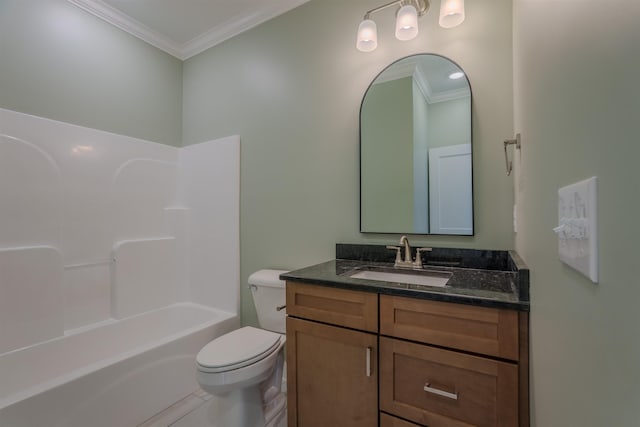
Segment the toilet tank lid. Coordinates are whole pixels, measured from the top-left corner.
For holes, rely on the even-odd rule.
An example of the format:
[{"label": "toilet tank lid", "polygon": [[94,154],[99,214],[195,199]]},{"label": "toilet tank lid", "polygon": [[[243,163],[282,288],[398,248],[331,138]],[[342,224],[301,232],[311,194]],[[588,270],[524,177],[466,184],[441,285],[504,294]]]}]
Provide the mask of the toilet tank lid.
[{"label": "toilet tank lid", "polygon": [[279,279],[280,274],[289,272],[285,270],[267,269],[263,269],[257,271],[253,273],[249,276],[248,281],[249,285],[263,286],[280,288],[284,288],[285,282]]}]

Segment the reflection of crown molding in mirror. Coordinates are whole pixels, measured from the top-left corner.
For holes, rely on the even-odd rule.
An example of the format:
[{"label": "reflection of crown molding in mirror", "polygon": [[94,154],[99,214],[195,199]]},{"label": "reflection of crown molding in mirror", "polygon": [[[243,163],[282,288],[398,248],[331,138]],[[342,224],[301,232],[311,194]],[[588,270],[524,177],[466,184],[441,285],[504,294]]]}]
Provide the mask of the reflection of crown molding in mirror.
[{"label": "reflection of crown molding in mirror", "polygon": [[430,104],[449,101],[453,100],[466,98],[470,96],[471,94],[469,89],[456,89],[442,92],[435,94],[428,99],[427,100]]},{"label": "reflection of crown molding in mirror", "polygon": [[416,84],[428,103],[431,104],[432,100],[431,102],[433,91],[427,77],[422,69],[416,67],[413,74],[413,78]]},{"label": "reflection of crown molding in mirror", "polygon": [[372,84],[376,85],[403,78],[412,77],[416,83],[429,104],[463,98],[470,96],[470,90],[467,88],[463,88],[444,90],[434,93],[430,83],[424,71],[418,65],[418,61],[408,61],[397,64],[398,66],[391,69],[387,69],[376,78]]},{"label": "reflection of crown molding in mirror", "polygon": [[383,72],[379,74],[377,78],[373,81],[373,85],[384,83],[390,81],[399,79],[409,77],[413,75],[416,69],[416,63],[411,61],[407,61],[396,65],[398,66],[392,69],[386,68]]},{"label": "reflection of crown molding in mirror", "polygon": [[[457,80],[449,80],[450,73],[463,71],[458,65],[444,57],[433,54],[421,54],[407,57],[392,63],[377,76],[364,94],[360,111],[360,232],[368,233],[473,235],[473,200],[471,90],[467,77]],[[437,215],[435,209],[443,210],[445,206],[455,206],[454,210]]]}]

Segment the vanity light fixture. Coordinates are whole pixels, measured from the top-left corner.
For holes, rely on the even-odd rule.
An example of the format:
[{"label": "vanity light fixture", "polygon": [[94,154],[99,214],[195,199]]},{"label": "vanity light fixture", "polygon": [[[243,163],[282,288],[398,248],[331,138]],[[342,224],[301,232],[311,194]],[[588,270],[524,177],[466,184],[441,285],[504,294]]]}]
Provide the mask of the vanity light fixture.
[{"label": "vanity light fixture", "polygon": [[[416,37],[418,33],[418,18],[426,14],[430,6],[429,0],[397,0],[372,9],[366,12],[363,19],[358,28],[356,47],[363,52],[370,52],[376,49],[377,45],[377,27],[375,22],[371,18],[371,14],[393,6],[397,6],[396,17],[395,35],[398,40],[405,41],[410,40]],[[462,23],[465,19],[464,4],[464,0],[441,0],[441,6],[439,24],[444,28],[452,28]]]},{"label": "vanity light fixture", "polygon": [[399,7],[401,8],[397,11],[395,35],[397,39],[403,41],[410,40],[416,37],[418,33],[418,12],[415,6],[410,4]]},{"label": "vanity light fixture", "polygon": [[444,28],[452,28],[460,24],[464,21],[465,17],[464,0],[442,0],[439,19],[439,25]]}]

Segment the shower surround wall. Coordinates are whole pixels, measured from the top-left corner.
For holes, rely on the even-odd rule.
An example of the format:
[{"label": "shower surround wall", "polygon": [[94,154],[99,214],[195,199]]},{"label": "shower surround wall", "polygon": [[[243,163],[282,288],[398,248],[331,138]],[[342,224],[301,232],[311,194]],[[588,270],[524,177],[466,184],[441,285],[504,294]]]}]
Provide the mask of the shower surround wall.
[{"label": "shower surround wall", "polygon": [[183,301],[191,301],[236,314],[239,309],[239,242],[238,238],[239,162],[239,137],[229,137],[181,149],[0,109],[0,285],[0,354],[65,335],[69,331],[112,319],[118,319]]}]

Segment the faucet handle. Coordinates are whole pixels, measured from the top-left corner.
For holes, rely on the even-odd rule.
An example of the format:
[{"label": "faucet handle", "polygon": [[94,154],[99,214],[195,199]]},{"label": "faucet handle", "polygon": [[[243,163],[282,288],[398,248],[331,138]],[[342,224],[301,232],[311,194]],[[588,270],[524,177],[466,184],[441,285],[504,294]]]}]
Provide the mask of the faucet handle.
[{"label": "faucet handle", "polygon": [[416,249],[416,258],[413,264],[414,269],[415,268],[423,268],[422,258],[421,253],[424,252],[431,252],[432,248],[425,247],[421,247]]},{"label": "faucet handle", "polygon": [[399,246],[390,245],[386,246],[387,249],[396,250],[396,256],[395,263],[396,267],[400,263],[402,262],[401,253],[402,252],[400,252],[402,248]]}]

